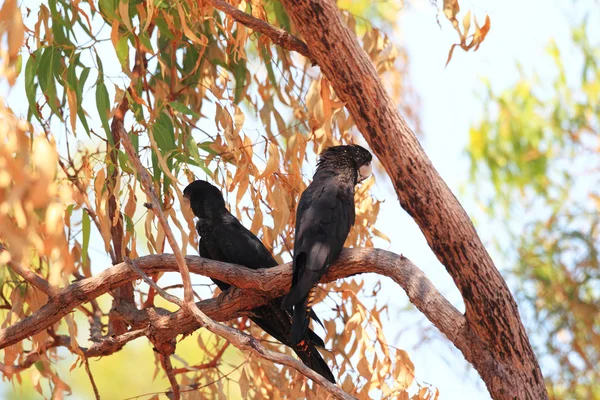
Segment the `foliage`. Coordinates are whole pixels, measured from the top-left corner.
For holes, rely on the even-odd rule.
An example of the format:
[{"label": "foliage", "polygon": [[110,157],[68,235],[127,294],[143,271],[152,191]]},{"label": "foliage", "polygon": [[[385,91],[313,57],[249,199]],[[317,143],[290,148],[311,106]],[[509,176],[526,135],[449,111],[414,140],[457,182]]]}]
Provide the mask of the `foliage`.
[{"label": "foliage", "polygon": [[[538,76],[529,77],[525,73],[514,86],[497,95],[489,88],[485,102],[486,114],[483,120],[471,129],[469,149],[473,181],[477,186],[489,215],[503,221],[509,236],[505,243],[500,241],[501,248],[514,264],[518,295],[530,308],[535,323],[531,328],[533,336],[541,341],[539,352],[546,355],[542,360],[548,367],[545,374],[551,398],[600,399],[598,364],[600,360],[600,292],[599,255],[600,165],[600,43],[590,43],[588,26],[583,24],[572,31],[573,46],[568,55],[553,42],[547,50],[554,63],[555,75],[550,85]],[[575,72],[574,63],[582,69]]]},{"label": "foliage", "polygon": [[[182,250],[198,246],[190,213],[181,208],[181,187],[196,177],[207,177],[228,192],[232,212],[248,224],[280,261],[289,255],[292,245],[296,202],[312,173],[317,154],[326,146],[354,141],[353,122],[327,81],[308,60],[270,44],[270,38],[252,32],[206,2],[178,1],[103,0],[96,2],[54,0],[25,9],[26,29],[15,1],[6,0],[0,13],[7,36],[4,75],[12,85],[20,72],[28,105],[27,122],[18,119],[8,107],[1,106],[0,239],[10,252],[2,252],[1,264],[14,261],[31,267],[56,289],[106,266],[95,264],[90,252],[94,236],[114,262],[146,253],[165,253],[165,232],[144,208],[139,179],[109,122],[124,115],[131,128],[128,134],[149,171],[170,223],[179,230]],[[343,389],[363,399],[376,395],[408,398],[409,387],[413,398],[433,398],[433,389],[414,384],[414,368],[404,350],[390,350],[382,330],[382,306],[366,307],[358,298],[376,294],[378,287],[366,288],[361,281],[349,280],[327,286],[332,311],[325,320],[327,342]],[[190,367],[216,356],[224,344],[200,334],[191,350],[177,353],[183,389],[197,390],[201,398],[223,395],[225,381],[234,380],[242,396],[277,398],[301,396],[318,397],[318,389],[301,378],[290,388],[288,383],[296,374],[262,360],[249,359],[236,350],[226,352],[227,362],[200,369]],[[3,366],[21,365],[32,353],[42,352],[34,368],[12,370],[3,376],[19,383],[28,372],[37,392],[59,397],[72,390],[59,361],[65,354],[45,344],[59,333],[71,337],[69,349],[76,359],[72,368],[88,365],[79,347],[86,346],[88,329],[93,342],[111,335],[110,303],[93,302],[26,342],[11,346],[4,351]],[[406,57],[379,29],[347,12],[347,24],[357,33],[364,48],[408,115],[415,114],[399,95],[405,85]],[[7,268],[3,268],[1,289],[3,328],[30,315],[46,302],[46,296],[23,282]],[[361,186],[356,197],[357,220],[346,245],[372,246],[374,237],[387,238],[374,227],[380,203],[369,194],[373,178]],[[294,34],[290,20],[279,0],[240,2],[237,8]],[[138,307],[154,307],[154,291],[136,287],[135,299]],[[265,335],[244,318],[229,323],[264,339]],[[160,373],[158,356],[154,356],[156,375]],[[290,351],[271,342],[279,351]],[[24,36],[25,45],[17,56]]]}]

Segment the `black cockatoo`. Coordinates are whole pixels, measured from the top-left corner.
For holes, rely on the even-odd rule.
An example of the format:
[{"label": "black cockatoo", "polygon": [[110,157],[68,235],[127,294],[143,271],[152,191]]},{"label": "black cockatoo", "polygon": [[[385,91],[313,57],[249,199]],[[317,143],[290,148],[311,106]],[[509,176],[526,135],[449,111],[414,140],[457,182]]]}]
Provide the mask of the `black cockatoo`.
[{"label": "black cockatoo", "polygon": [[293,264],[293,275],[291,291],[284,297],[282,305],[285,309],[293,309],[293,315],[291,343],[300,343],[308,329],[311,306],[316,287],[321,277],[338,257],[355,219],[354,195],[356,184],[365,179],[371,174],[372,155],[369,151],[358,145],[333,146],[322,152],[312,182],[302,194],[297,208]]},{"label": "black cockatoo", "polygon": [[[218,188],[205,181],[197,180],[188,185],[184,190],[184,196],[189,200],[191,209],[198,219],[196,226],[197,231],[200,237],[199,246],[199,252],[202,257],[219,261],[241,265],[254,269],[274,267],[278,264],[264,245],[254,234],[243,226],[226,208],[222,194]],[[324,347],[323,341],[317,334],[310,330],[300,339],[304,341],[297,345],[290,342],[290,335],[292,323],[290,314],[281,307],[281,298],[276,298],[266,305],[253,310],[251,319],[266,332],[282,343],[292,348],[301,360],[312,369],[335,384],[335,379],[327,364],[321,356],[315,346]],[[215,283],[223,291],[229,288],[229,284],[213,279]],[[312,317],[317,318],[313,313]]]}]

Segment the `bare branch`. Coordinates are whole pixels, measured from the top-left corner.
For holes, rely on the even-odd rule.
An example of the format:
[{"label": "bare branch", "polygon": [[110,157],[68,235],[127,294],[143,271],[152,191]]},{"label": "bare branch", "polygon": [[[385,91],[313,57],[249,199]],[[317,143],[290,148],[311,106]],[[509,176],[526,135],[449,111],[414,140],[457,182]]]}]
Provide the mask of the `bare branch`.
[{"label": "bare branch", "polygon": [[[26,281],[33,286],[48,296],[52,296],[54,290],[47,281],[29,269],[18,262],[11,259],[7,264],[13,271],[22,277]],[[3,252],[8,252],[8,250],[0,243],[0,254]]]},{"label": "bare branch", "polygon": [[195,365],[194,366],[178,368],[173,370],[173,374],[179,374],[184,373],[217,367],[220,360],[228,347],[230,343],[227,341],[209,362]]},{"label": "bare branch", "polygon": [[[321,279],[324,283],[363,273],[375,273],[389,277],[405,289],[411,302],[417,306],[438,329],[453,341],[465,341],[464,316],[444,298],[422,272],[409,259],[381,249],[345,249],[326,275]],[[218,298],[208,299],[198,303],[199,307],[215,320],[223,321],[235,318],[245,311],[265,304],[273,298],[285,294],[291,281],[292,268],[290,263],[273,268],[255,270],[194,256],[186,256],[186,262],[192,272],[229,283],[237,287],[221,293]],[[34,314],[0,331],[0,348],[16,343],[45,329],[59,320],[76,307],[125,283],[138,279],[138,275],[125,262],[107,269],[96,276],[78,281],[62,289]],[[140,257],[134,263],[148,275],[163,272],[178,270],[174,255],[163,254]],[[189,333],[200,326],[190,317],[179,311],[163,317],[159,328],[173,337],[180,333]]]},{"label": "bare branch", "polygon": [[164,299],[177,305],[180,307],[183,307],[183,302],[177,297],[169,294],[165,290],[158,286],[158,284],[154,281],[138,267],[134,264],[136,263],[128,257],[125,257],[125,263],[132,269],[150,286],[156,290],[156,292],[160,294]]},{"label": "bare branch", "polygon": [[[135,331],[131,331],[117,337],[110,337],[105,339],[98,343],[96,343],[88,349],[79,347],[85,359],[86,364],[88,358],[93,357],[110,355],[118,351],[128,342],[142,336],[147,333],[145,329]],[[40,356],[51,348],[60,347],[66,347],[70,349],[71,345],[71,340],[69,336],[63,335],[53,335],[46,343],[37,350],[26,355],[22,363],[17,365],[6,365],[0,362],[0,370],[3,374],[8,375],[20,372],[29,368],[42,357]],[[95,384],[92,377],[90,377],[93,387]],[[96,387],[95,392],[98,392]]]},{"label": "bare branch", "polygon": [[100,397],[98,389],[94,379],[90,368],[89,361],[87,357],[84,357],[84,361],[85,369],[90,380],[96,400],[100,400]]},{"label": "bare branch", "polygon": [[173,400],[179,400],[181,397],[180,389],[170,360],[170,355],[160,353],[160,359],[161,363],[171,385],[173,393]]},{"label": "bare branch", "polygon": [[215,8],[225,13],[239,23],[257,32],[259,32],[267,36],[276,44],[286,49],[295,51],[309,59],[314,63],[313,59],[306,44],[301,40],[282,29],[277,28],[262,20],[254,17],[236,8],[223,0],[208,0]]}]

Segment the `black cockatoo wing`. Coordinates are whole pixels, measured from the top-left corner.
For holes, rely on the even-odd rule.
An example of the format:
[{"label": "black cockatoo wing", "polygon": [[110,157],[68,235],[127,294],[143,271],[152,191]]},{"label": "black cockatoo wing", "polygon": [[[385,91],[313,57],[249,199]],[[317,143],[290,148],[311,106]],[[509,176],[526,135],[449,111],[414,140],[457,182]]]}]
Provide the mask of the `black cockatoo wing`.
[{"label": "black cockatoo wing", "polygon": [[345,194],[343,188],[331,182],[326,181],[316,186],[310,187],[303,193],[297,210],[296,233],[294,252],[294,267],[293,288],[284,301],[287,308],[300,302],[318,282],[328,266],[335,260],[341,251],[350,229],[354,221],[354,210],[353,193]]},{"label": "black cockatoo wing", "polygon": [[250,231],[238,223],[225,223],[214,227],[211,237],[211,246],[221,254],[220,261],[242,265],[254,269],[273,267],[278,264],[271,254],[259,239]]}]

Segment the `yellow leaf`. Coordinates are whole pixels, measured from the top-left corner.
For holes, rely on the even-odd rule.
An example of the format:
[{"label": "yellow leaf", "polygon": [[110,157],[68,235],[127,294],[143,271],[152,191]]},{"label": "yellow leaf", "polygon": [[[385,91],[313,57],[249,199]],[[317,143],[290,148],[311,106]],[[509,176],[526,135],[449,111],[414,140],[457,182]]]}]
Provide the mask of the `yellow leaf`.
[{"label": "yellow leaf", "polygon": [[64,210],[64,206],[59,203],[53,203],[48,206],[46,213],[46,231],[50,234],[56,235],[61,232],[63,228],[62,217]]},{"label": "yellow leaf", "polygon": [[465,36],[467,35],[470,28],[471,20],[471,12],[469,11],[463,18],[463,36]]},{"label": "yellow leaf", "polygon": [[458,5],[458,0],[444,0],[444,5],[443,9],[444,13],[449,20],[453,20],[456,16],[460,10],[459,3]]},{"label": "yellow leaf", "polygon": [[12,63],[16,59],[23,43],[24,35],[25,31],[20,10],[18,7],[14,12],[12,18],[12,25],[8,32],[8,43],[9,59]]},{"label": "yellow leaf", "polygon": [[376,228],[372,228],[372,231],[375,236],[379,237],[384,240],[388,242],[389,243],[391,243],[391,241],[389,237],[377,229]]},{"label": "yellow leaf", "polygon": [[70,113],[70,122],[73,133],[76,137],[76,129],[77,109],[77,103],[76,92],[72,89],[69,87],[67,87],[67,97]]},{"label": "yellow leaf", "polygon": [[268,150],[269,156],[265,169],[259,177],[261,179],[271,175],[278,170],[280,159],[279,155],[278,146],[271,142],[270,141]]},{"label": "yellow leaf", "polygon": [[368,381],[370,380],[372,375],[373,371],[366,357],[362,357],[360,361],[358,362],[357,367],[358,370],[361,376],[362,377]]},{"label": "yellow leaf", "polygon": [[198,38],[192,31],[189,27],[185,19],[186,12],[184,12],[180,2],[177,2],[178,13],[180,17],[181,26],[185,35],[193,42],[203,47],[207,45],[207,38],[202,34],[202,39]]},{"label": "yellow leaf", "polygon": [[457,45],[458,44],[453,44],[449,52],[446,64],[444,65],[446,66],[448,65],[452,57],[453,53],[454,50]]}]

